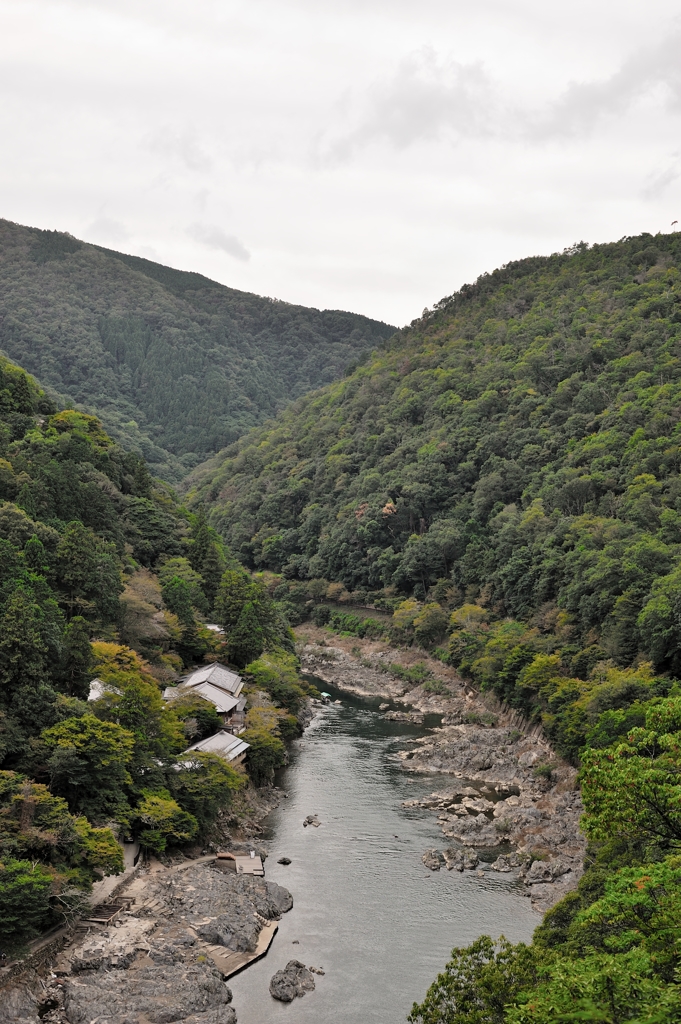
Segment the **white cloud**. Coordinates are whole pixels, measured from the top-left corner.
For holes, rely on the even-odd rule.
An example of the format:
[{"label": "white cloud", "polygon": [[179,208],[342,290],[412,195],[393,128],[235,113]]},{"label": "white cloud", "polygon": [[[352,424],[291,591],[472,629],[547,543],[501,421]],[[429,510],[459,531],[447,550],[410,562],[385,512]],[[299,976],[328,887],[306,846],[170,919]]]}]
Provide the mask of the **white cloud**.
[{"label": "white cloud", "polygon": [[593,241],[667,227],[681,216],[681,172],[678,157],[681,104],[680,28],[675,0],[622,0],[614,10],[612,0],[420,0],[329,0],[219,0],[0,0],[0,131],[8,158],[0,162],[0,215],[25,223],[59,229],[207,275],[236,287],[320,307],[355,309],[396,323],[408,322],[445,293],[510,259],[563,248],[581,238]]},{"label": "white cloud", "polygon": [[129,238],[129,233],[124,224],[117,220],[105,216],[101,216],[96,219],[84,229],[83,234],[86,240],[96,242],[102,244],[112,244],[124,242]]},{"label": "white cloud", "polygon": [[328,155],[331,159],[349,158],[361,147],[375,141],[387,141],[398,149],[423,141],[436,141],[445,133],[450,139],[484,137],[498,132],[501,121],[502,109],[498,94],[480,63],[463,65],[450,58],[440,59],[432,46],[407,56],[400,61],[395,72],[387,81],[374,83],[366,92],[366,112],[360,116],[357,126],[329,146]]},{"label": "white cloud", "polygon": [[187,234],[194,240],[211,249],[221,250],[239,261],[247,262],[252,257],[250,253],[239,239],[232,235],[226,234],[221,228],[204,224],[194,223],[187,230]]}]

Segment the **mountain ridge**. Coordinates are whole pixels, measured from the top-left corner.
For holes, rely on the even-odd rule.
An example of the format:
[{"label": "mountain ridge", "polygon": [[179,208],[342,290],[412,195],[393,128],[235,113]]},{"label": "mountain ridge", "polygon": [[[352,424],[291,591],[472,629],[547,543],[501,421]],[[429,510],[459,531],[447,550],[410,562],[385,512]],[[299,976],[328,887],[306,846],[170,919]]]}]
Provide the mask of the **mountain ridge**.
[{"label": "mountain ridge", "polygon": [[232,289],[193,272],[176,270],[148,260],[86,243],[68,235],[0,221],[0,350],[29,371],[59,399],[98,413],[113,436],[145,457],[156,474],[177,482],[190,468],[274,413],[295,397],[341,375],[349,365],[386,340],[394,328],[361,315],[334,310],[316,310]]},{"label": "mountain ridge", "polygon": [[[461,600],[479,601],[504,614],[526,620],[546,604],[566,611],[574,620],[575,638],[627,664],[644,641],[636,622],[655,579],[672,570],[681,550],[671,525],[677,513],[679,410],[681,406],[681,235],[639,237],[511,264],[440,302],[351,375],[297,401],[271,423],[245,436],[188,477],[193,496],[210,505],[212,521],[245,564],[302,581],[318,578],[340,583],[363,600],[431,599],[439,580],[458,591]],[[641,542],[651,566],[614,575],[604,597],[583,548],[599,548],[597,521],[603,519],[620,535],[620,556]],[[582,572],[581,585],[571,585],[571,573]],[[648,521],[640,510],[650,504]]]}]

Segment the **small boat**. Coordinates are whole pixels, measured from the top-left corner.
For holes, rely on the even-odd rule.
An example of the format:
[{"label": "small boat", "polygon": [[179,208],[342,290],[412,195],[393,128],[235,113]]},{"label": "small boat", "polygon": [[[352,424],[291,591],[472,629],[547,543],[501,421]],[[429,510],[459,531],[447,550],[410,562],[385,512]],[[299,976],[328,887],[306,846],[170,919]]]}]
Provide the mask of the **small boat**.
[{"label": "small boat", "polygon": [[331,696],[329,693],[322,691],[320,695],[322,699],[323,699],[325,703],[329,703],[331,700]]}]

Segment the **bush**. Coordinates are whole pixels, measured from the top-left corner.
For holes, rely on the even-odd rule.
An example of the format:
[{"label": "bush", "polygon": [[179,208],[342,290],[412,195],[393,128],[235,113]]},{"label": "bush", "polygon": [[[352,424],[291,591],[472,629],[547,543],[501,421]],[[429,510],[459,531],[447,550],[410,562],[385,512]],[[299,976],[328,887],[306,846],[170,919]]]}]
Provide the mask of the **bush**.
[{"label": "bush", "polygon": [[255,787],[270,784],[273,780],[275,771],[286,764],[286,752],[284,744],[280,738],[262,726],[256,726],[246,730],[242,735],[243,740],[251,745],[247,755],[247,771]]},{"label": "bush", "polygon": [[539,763],[533,767],[533,774],[536,779],[544,780],[550,782],[553,778],[555,766],[550,763]]},{"label": "bush", "polygon": [[423,684],[423,690],[427,692],[442,695],[452,695],[450,690],[442,681],[435,679],[428,679]]},{"label": "bush", "polygon": [[462,719],[465,724],[480,725],[492,728],[496,727],[498,720],[497,716],[496,716],[490,712],[485,712],[481,714],[476,712],[469,712],[464,715]]},{"label": "bush", "polygon": [[48,901],[53,882],[53,876],[48,873],[43,866],[29,861],[7,859],[0,867],[0,944],[6,949],[15,950],[32,937],[43,927],[49,918],[50,910]]},{"label": "bush", "polygon": [[169,772],[169,783],[173,796],[182,809],[192,815],[198,823],[199,835],[206,836],[220,813],[230,807],[235,794],[245,785],[246,780],[242,770],[237,770],[220,757],[214,754],[194,751],[177,761],[182,770]]},{"label": "bush", "polygon": [[311,616],[312,621],[316,626],[321,627],[327,625],[331,617],[331,608],[327,605],[317,605],[312,611]]},{"label": "bush", "polygon": [[192,815],[182,810],[166,789],[157,791],[144,791],[142,800],[137,809],[133,820],[142,846],[158,854],[164,852],[168,845],[176,845],[191,841],[198,834],[198,822]]},{"label": "bush", "polygon": [[306,697],[307,686],[298,674],[298,662],[295,656],[283,651],[273,651],[262,655],[248,665],[244,672],[245,679],[256,688],[266,691],[274,702],[295,716],[302,706]]},{"label": "bush", "polygon": [[367,637],[374,638],[382,636],[385,631],[385,627],[379,620],[369,617],[362,619],[355,614],[333,611],[327,621],[330,627],[338,632],[363,638]]},{"label": "bush", "polygon": [[406,667],[396,663],[391,663],[389,666],[390,673],[397,678],[416,686],[427,682],[433,680],[433,674],[423,662],[419,662],[410,667]]}]

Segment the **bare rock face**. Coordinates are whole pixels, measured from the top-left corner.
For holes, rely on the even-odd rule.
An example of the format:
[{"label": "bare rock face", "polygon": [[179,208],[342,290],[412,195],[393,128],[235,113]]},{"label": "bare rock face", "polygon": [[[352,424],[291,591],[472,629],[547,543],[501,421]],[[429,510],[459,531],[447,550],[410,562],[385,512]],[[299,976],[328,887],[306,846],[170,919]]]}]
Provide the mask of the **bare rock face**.
[{"label": "bare rock face", "polygon": [[37,976],[31,971],[31,975],[19,983],[0,990],[0,1020],[5,1024],[39,1024],[40,1019],[39,1012],[43,998],[43,988]]},{"label": "bare rock face", "polygon": [[422,855],[422,860],[425,867],[432,871],[438,871],[444,863],[444,858],[442,853],[435,849],[429,849]]},{"label": "bare rock face", "polygon": [[275,973],[270,982],[269,990],[273,998],[285,1002],[291,1002],[297,996],[302,997],[306,992],[316,989],[313,975],[304,964],[296,960],[290,960],[285,968]]},{"label": "bare rock face", "polygon": [[264,920],[278,919],[292,907],[292,897],[286,889],[261,877],[226,873],[210,864],[199,862],[181,871],[166,871],[137,880],[136,902],[109,926],[90,929],[57,955],[47,986],[37,975],[0,992],[0,1024],[90,1024],[97,1019],[104,1024],[236,1024],[236,1013],[231,1005],[232,995],[211,955],[211,946],[222,945],[243,952],[254,950]]},{"label": "bare rock face", "polygon": [[215,969],[198,962],[182,963],[175,961],[171,965],[155,962],[153,956],[138,967],[127,971],[97,971],[79,975],[78,981],[67,980],[65,1008],[69,1024],[88,1024],[97,1017],[123,1024],[137,1024],[141,1017],[151,1024],[170,1024],[174,1022],[185,1024],[236,1024],[236,1013],[230,1005],[231,993]]}]

